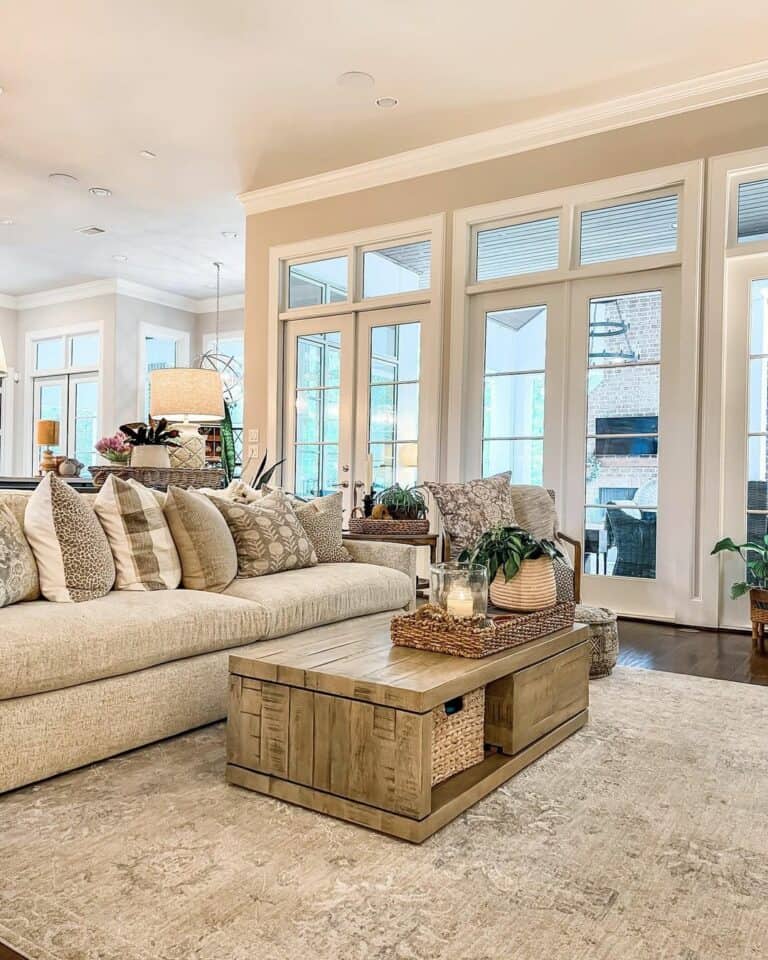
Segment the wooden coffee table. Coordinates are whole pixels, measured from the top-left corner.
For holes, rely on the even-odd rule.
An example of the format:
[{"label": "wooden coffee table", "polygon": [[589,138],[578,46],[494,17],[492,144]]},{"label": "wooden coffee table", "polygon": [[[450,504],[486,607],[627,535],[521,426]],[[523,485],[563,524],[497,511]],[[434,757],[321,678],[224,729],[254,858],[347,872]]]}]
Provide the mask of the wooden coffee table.
[{"label": "wooden coffee table", "polygon": [[[227,780],[237,785],[414,842],[420,842],[580,728],[587,720],[590,647],[587,628],[579,625],[483,659],[471,660],[391,645],[388,613],[319,628],[261,644],[254,653],[231,655]],[[486,687],[485,760],[431,787],[432,709],[482,686]]]}]

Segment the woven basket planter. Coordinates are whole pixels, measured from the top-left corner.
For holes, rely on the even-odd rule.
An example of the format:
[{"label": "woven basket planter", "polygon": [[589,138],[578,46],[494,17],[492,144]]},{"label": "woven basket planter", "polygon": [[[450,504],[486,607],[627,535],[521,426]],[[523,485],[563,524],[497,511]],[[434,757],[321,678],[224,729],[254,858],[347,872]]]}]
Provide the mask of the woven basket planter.
[{"label": "woven basket planter", "polygon": [[100,488],[111,474],[125,480],[134,479],[148,487],[165,491],[169,485],[187,488],[209,488],[218,489],[223,485],[224,471],[219,468],[210,467],[198,469],[140,467],[115,463],[107,465],[99,464],[90,467],[94,485]]},{"label": "woven basket planter", "polygon": [[491,602],[499,608],[522,612],[531,612],[541,610],[556,604],[556,585],[553,565],[551,559],[545,556],[537,559],[523,561],[517,574],[506,582],[503,572],[499,571],[490,586],[489,595]]},{"label": "woven basket planter", "polygon": [[484,760],[485,688],[479,688],[463,696],[432,709],[432,786]]},{"label": "woven basket planter", "polygon": [[412,520],[372,519],[368,518],[349,518],[349,532],[353,534],[390,536],[394,535],[409,536],[425,535],[429,532],[430,523],[428,519]]},{"label": "woven basket planter", "polygon": [[588,625],[591,645],[590,678],[594,679],[609,676],[617,662],[619,649],[617,618],[616,614],[610,609],[583,605],[577,605],[575,611],[575,621]]}]

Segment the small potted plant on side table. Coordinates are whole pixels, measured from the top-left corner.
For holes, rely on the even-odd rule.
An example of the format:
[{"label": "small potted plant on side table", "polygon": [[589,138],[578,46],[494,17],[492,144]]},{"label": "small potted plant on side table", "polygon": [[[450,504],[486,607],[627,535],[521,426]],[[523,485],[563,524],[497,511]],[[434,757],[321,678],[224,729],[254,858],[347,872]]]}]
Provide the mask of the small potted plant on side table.
[{"label": "small potted plant on side table", "polygon": [[732,598],[736,599],[748,593],[750,597],[750,616],[752,627],[753,649],[762,655],[766,655],[765,627],[768,622],[768,534],[761,541],[748,541],[738,546],[731,538],[725,538],[717,542],[710,555],[714,555],[723,552],[733,552],[738,554],[744,562],[747,570],[747,580],[737,581],[732,584],[730,593]]},{"label": "small potted plant on side table", "polygon": [[556,601],[556,585],[552,560],[556,558],[563,558],[563,554],[552,541],[537,539],[518,526],[496,526],[482,535],[473,549],[463,551],[458,558],[460,563],[484,564],[488,569],[489,579],[489,598],[496,607],[519,612],[533,612],[554,605]]},{"label": "small potted plant on side table", "polygon": [[429,532],[428,508],[421,486],[402,487],[397,483],[375,494],[375,501],[370,517],[351,517],[349,523],[350,533],[371,533],[414,535],[421,535]]},{"label": "small potted plant on side table", "polygon": [[175,429],[169,430],[167,421],[163,418],[158,421],[150,419],[149,423],[136,423],[121,425],[120,430],[126,437],[126,442],[131,448],[130,465],[133,467],[170,468],[170,461],[168,448],[178,446],[175,440],[179,435],[179,431]]}]

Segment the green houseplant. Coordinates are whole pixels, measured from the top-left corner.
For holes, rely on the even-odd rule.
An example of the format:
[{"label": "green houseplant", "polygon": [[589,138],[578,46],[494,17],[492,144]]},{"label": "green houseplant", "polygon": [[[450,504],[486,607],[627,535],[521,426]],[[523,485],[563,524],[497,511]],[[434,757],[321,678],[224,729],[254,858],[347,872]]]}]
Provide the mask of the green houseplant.
[{"label": "green houseplant", "polygon": [[417,485],[402,487],[397,483],[377,493],[375,498],[376,504],[382,506],[386,512],[386,519],[401,520],[425,520],[428,510],[426,500],[421,487]]},{"label": "green houseplant", "polygon": [[523,612],[539,610],[554,604],[556,600],[556,587],[552,560],[564,557],[553,541],[537,539],[519,526],[496,526],[485,532],[472,549],[465,549],[459,556],[459,561],[485,565],[488,569],[490,586],[489,595],[492,603],[497,607]]},{"label": "green houseplant", "polygon": [[162,418],[156,422],[150,418],[148,423],[138,422],[121,425],[120,430],[126,437],[126,444],[131,447],[131,466],[140,467],[167,468],[171,465],[167,448],[180,446],[175,442],[180,432],[176,429],[168,429],[168,421]]},{"label": "green houseplant", "polygon": [[733,582],[730,593],[734,600],[749,592],[750,598],[750,616],[752,627],[753,647],[757,652],[765,654],[765,626],[768,621],[768,534],[760,541],[748,541],[742,544],[737,544],[730,538],[725,538],[717,542],[712,550],[711,555],[727,552],[737,553],[744,562],[748,578]]}]

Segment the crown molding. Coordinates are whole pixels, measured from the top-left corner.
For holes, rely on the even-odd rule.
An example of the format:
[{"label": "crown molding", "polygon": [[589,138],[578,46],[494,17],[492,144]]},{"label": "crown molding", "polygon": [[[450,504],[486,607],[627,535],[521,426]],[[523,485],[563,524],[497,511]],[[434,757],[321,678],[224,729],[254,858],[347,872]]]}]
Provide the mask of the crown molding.
[{"label": "crown molding", "polygon": [[248,215],[363,190],[540,148],[567,141],[768,92],[768,59],[758,62],[610,100],[441,142],[374,160],[246,192],[238,196]]},{"label": "crown molding", "polygon": [[[221,297],[220,308],[222,312],[244,308],[245,300],[244,294],[234,294]],[[196,301],[195,312],[199,314],[208,313],[215,313],[216,309],[216,297],[210,297]]]},{"label": "crown molding", "polygon": [[[15,296],[0,294],[0,306],[18,311],[82,300],[105,295],[121,295],[197,314],[216,312],[216,297],[199,299],[187,297],[119,278],[108,278],[34,293]],[[221,298],[221,311],[240,309],[244,307],[244,294],[233,294]]]}]

